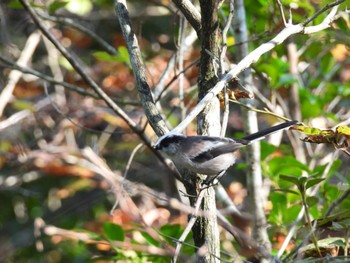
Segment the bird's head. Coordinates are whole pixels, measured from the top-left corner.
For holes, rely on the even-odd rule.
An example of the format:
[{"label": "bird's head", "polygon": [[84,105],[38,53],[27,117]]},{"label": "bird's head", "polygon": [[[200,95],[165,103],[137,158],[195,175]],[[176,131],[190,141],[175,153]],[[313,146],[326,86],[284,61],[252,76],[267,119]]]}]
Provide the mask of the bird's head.
[{"label": "bird's head", "polygon": [[170,155],[174,155],[178,152],[177,151],[179,145],[186,137],[185,135],[177,133],[169,133],[160,137],[157,141],[153,146],[154,149],[162,151],[167,154]]}]

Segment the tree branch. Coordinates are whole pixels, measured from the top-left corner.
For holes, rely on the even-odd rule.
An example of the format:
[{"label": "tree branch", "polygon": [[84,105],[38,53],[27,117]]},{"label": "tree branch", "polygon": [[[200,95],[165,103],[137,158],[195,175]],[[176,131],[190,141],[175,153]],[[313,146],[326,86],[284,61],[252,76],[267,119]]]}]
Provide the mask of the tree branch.
[{"label": "tree branch", "polygon": [[135,34],[132,29],[132,26],[125,0],[115,0],[115,9],[122,31],[124,38],[126,42],[129,55],[133,71],[142,105],[148,120],[153,129],[158,136],[165,134],[168,130],[167,126],[157,108],[156,107],[150,88],[146,80],[146,71],[143,63],[141,54],[137,39]]},{"label": "tree branch", "polygon": [[[222,79],[218,81],[214,87],[206,94],[196,106],[188,115],[172,132],[180,132],[184,130],[196,117],[204,108],[225,86],[229,81],[238,76],[238,74],[248,68],[252,64],[257,62],[262,55],[268,52],[274,48],[278,45],[284,42],[287,38],[291,36],[299,33],[303,33],[307,34],[316,32],[318,32],[314,30],[321,30],[330,26],[329,23],[333,22],[338,16],[335,15],[339,6],[337,5],[333,7],[331,12],[327,17],[317,28],[313,27],[306,27],[301,24],[294,25],[290,25],[282,30],[281,32],[268,42],[264,43],[257,48],[251,52],[238,63],[234,68],[224,75]],[[336,3],[343,2],[344,0],[340,1],[336,1]]]},{"label": "tree branch", "polygon": [[83,65],[74,58],[68,51],[49,31],[43,24],[37,16],[34,10],[29,3],[25,0],[19,0],[23,6],[25,10],[29,13],[34,22],[41,31],[45,37],[47,37],[55,46],[60,52],[69,62],[82,78],[106,103],[113,111],[123,119],[136,134],[148,145],[150,145],[150,142],[148,138],[142,131],[138,125],[113,101],[84,70]]},{"label": "tree branch", "polygon": [[200,38],[201,36],[201,15],[197,9],[192,3],[191,1],[187,0],[172,0],[172,1],[182,13],[186,18],[188,22],[189,22],[196,32],[198,37]]}]

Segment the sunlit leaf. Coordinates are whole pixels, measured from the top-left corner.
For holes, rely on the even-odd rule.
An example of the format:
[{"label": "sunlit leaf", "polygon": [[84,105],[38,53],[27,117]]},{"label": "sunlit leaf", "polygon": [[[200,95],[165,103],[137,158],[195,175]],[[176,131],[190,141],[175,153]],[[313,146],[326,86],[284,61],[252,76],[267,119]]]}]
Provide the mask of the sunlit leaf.
[{"label": "sunlit leaf", "polygon": [[277,82],[275,87],[278,88],[278,87],[287,86],[297,82],[296,77],[291,74],[287,73],[289,74],[285,74],[281,75]]},{"label": "sunlit leaf", "polygon": [[65,7],[68,3],[70,1],[57,1],[57,0],[53,2],[48,6],[48,12],[50,13],[54,13],[58,10]]},{"label": "sunlit leaf", "polygon": [[29,110],[33,112],[35,111],[35,109],[33,105],[34,104],[29,101],[21,100],[17,100],[13,101],[13,104],[12,104],[15,109],[20,110]]},{"label": "sunlit leaf", "polygon": [[146,240],[149,244],[157,247],[160,245],[160,242],[156,240],[150,235],[146,232],[141,232],[142,235]]},{"label": "sunlit leaf", "polygon": [[106,222],[105,224],[104,222],[103,228],[104,232],[109,239],[111,240],[120,241],[124,241],[125,237],[124,231],[122,227],[116,224],[110,222]]},{"label": "sunlit leaf", "polygon": [[308,196],[306,199],[306,204],[310,207],[318,203],[318,198],[315,196]]},{"label": "sunlit leaf", "polygon": [[284,189],[280,188],[282,189],[275,189],[271,191],[278,192],[289,193],[297,195],[298,195],[300,194],[296,191],[291,189]]},{"label": "sunlit leaf", "polygon": [[306,183],[305,188],[307,189],[325,180],[325,178],[314,178],[312,179],[308,179]]},{"label": "sunlit leaf", "polygon": [[66,6],[67,10],[68,10],[72,13],[82,16],[87,14],[92,11],[93,6],[91,1],[89,0],[70,0]]},{"label": "sunlit leaf", "polygon": [[180,225],[176,224],[169,224],[162,226],[160,229],[160,231],[169,242],[173,242],[173,240],[166,237],[179,238],[181,236],[182,232],[182,227]]},{"label": "sunlit leaf", "polygon": [[270,172],[273,176],[277,176],[280,174],[286,174],[296,176],[300,176],[302,173],[302,171],[306,171],[306,172],[310,173],[309,168],[304,164],[300,162],[294,158],[290,156],[286,156],[282,157],[278,157],[271,159],[268,163],[268,168]]},{"label": "sunlit leaf", "polygon": [[9,1],[7,4],[6,3],[7,7],[14,9],[23,9],[23,7],[19,0],[13,0]]},{"label": "sunlit leaf", "polygon": [[298,177],[291,176],[287,175],[280,175],[280,179],[287,181],[295,185],[299,185],[300,182]]}]

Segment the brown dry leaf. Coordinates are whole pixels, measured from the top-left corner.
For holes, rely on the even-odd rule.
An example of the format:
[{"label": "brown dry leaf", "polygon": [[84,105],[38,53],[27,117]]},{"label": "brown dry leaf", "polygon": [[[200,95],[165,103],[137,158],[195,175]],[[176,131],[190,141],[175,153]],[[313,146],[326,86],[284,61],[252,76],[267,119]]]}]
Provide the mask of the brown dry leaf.
[{"label": "brown dry leaf", "polygon": [[72,164],[68,164],[64,161],[64,157],[65,153],[59,154],[53,154],[42,152],[36,153],[33,162],[34,166],[43,172],[51,175],[58,176],[75,176],[84,178],[88,178],[92,177],[95,173],[85,168],[78,165]]},{"label": "brown dry leaf", "polygon": [[253,95],[252,94],[245,91],[240,90],[236,89],[235,89],[232,95],[232,90],[229,94],[229,97],[234,99],[235,98],[237,100],[244,98],[248,99],[252,99],[253,97]]},{"label": "brown dry leaf", "polygon": [[52,162],[47,164],[40,167],[42,171],[48,174],[58,176],[75,176],[83,178],[89,178],[93,176],[94,174],[92,171],[88,170],[83,167],[76,165],[70,165],[64,164],[59,161],[54,161]]},{"label": "brown dry leaf", "polygon": [[70,27],[65,27],[64,31],[63,32],[63,36],[67,38],[76,46],[82,49],[84,49],[88,48],[92,45],[92,41],[90,37],[84,33],[80,31]]},{"label": "brown dry leaf", "polygon": [[121,63],[100,62],[96,62],[96,64],[94,67],[94,73],[99,76],[106,76],[102,80],[102,86],[107,93],[107,94],[112,95],[116,94],[116,92],[127,89],[128,91],[135,86],[134,81],[133,75],[128,66]]},{"label": "brown dry leaf", "polygon": [[15,86],[13,93],[14,96],[19,99],[24,98],[28,98],[36,96],[43,95],[44,93],[43,87],[42,86],[39,82],[35,81],[28,82],[20,81]]}]

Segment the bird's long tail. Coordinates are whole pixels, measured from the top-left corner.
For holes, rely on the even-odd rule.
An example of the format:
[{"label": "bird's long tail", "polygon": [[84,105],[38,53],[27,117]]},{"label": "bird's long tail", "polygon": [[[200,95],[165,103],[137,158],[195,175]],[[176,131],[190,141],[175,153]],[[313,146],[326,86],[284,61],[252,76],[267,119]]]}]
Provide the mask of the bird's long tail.
[{"label": "bird's long tail", "polygon": [[260,140],[264,138],[268,135],[272,134],[278,131],[283,130],[290,127],[290,126],[294,125],[299,122],[297,121],[288,121],[272,127],[262,130],[252,134],[246,136],[242,138],[242,139],[250,141]]}]

